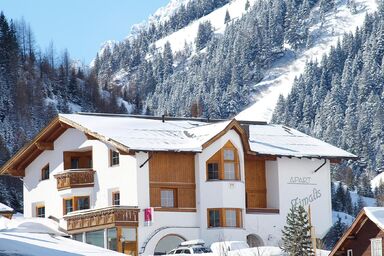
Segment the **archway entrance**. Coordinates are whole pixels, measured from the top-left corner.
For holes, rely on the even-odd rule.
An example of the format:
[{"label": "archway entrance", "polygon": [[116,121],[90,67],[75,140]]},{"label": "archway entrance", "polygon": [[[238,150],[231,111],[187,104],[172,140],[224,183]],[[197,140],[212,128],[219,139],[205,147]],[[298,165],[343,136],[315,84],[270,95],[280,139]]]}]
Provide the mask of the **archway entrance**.
[{"label": "archway entrance", "polygon": [[155,248],[154,255],[164,255],[171,250],[177,247],[180,243],[185,241],[186,240],[182,237],[178,235],[172,234],[168,235],[167,235],[160,239]]},{"label": "archway entrance", "polygon": [[250,247],[257,247],[262,246],[264,245],[263,241],[260,237],[260,236],[254,234],[250,234],[246,237],[247,239],[247,243],[249,246]]}]

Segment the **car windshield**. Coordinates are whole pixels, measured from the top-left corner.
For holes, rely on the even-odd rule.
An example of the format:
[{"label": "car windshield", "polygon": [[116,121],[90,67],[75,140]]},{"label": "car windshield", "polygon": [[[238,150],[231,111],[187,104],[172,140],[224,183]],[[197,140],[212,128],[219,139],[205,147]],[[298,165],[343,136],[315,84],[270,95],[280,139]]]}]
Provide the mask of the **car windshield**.
[{"label": "car windshield", "polygon": [[212,252],[210,248],[204,247],[197,247],[193,248],[194,255],[195,254],[210,253]]}]

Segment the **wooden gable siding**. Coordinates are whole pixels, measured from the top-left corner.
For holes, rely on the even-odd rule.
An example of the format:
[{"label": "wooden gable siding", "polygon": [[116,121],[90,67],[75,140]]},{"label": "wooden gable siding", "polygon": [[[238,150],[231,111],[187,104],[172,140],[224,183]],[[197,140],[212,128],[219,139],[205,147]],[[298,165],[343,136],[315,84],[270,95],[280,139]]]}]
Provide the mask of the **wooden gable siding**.
[{"label": "wooden gable siding", "polygon": [[362,226],[358,228],[356,233],[352,231],[346,238],[338,249],[338,250],[329,255],[342,256],[347,256],[347,251],[352,248],[354,256],[371,256],[371,243],[370,239],[375,238],[384,238],[384,232],[374,223],[369,219],[366,219],[366,221],[363,221]]},{"label": "wooden gable siding", "polygon": [[246,208],[250,209],[255,208],[267,208],[266,191],[266,185],[265,160],[261,160],[250,156],[245,156],[245,175],[246,197]]},{"label": "wooden gable siding", "polygon": [[183,208],[186,209],[196,209],[195,190],[195,169],[194,154],[190,153],[160,152],[154,152],[151,156],[149,163],[150,196],[150,201],[151,207],[161,207],[161,202],[160,193],[161,189],[173,189],[175,192],[175,210]]}]

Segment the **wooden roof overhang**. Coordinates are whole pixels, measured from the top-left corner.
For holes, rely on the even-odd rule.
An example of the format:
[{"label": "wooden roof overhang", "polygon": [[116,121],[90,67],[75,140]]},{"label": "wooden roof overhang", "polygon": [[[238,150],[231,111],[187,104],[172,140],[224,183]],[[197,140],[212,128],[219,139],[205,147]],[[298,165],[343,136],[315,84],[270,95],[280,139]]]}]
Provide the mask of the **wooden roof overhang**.
[{"label": "wooden roof overhang", "polygon": [[132,153],[129,148],[116,141],[93,132],[61,116],[57,116],[32,140],[22,148],[0,168],[0,175],[10,175],[18,177],[25,177],[25,168],[45,150],[54,150],[54,141],[64,133],[69,128],[74,128],[84,132],[84,133],[88,139],[96,139],[107,143],[114,147],[122,154],[130,154]]},{"label": "wooden roof overhang", "polygon": [[[334,247],[329,255],[330,256],[344,255],[345,253],[343,247],[348,241],[356,238],[356,236],[369,218],[366,214],[364,210],[365,209],[362,209],[349,228],[338,241]],[[377,227],[381,229],[379,226]]]}]

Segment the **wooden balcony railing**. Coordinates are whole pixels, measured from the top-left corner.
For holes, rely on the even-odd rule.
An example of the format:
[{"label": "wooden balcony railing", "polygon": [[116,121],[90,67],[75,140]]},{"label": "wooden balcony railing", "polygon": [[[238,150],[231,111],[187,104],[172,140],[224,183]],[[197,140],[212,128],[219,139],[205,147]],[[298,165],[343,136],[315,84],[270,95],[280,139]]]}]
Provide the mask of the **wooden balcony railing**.
[{"label": "wooden balcony railing", "polygon": [[79,211],[70,213],[63,218],[67,221],[67,230],[70,231],[84,229],[101,228],[104,226],[111,226],[111,224],[114,226],[119,225],[134,226],[138,226],[138,217],[139,209],[135,207],[119,206],[113,206],[111,207],[98,209],[86,210]]},{"label": "wooden balcony railing", "polygon": [[57,180],[57,189],[60,190],[68,189],[72,188],[89,187],[93,187],[94,185],[94,175],[95,171],[91,169],[69,169],[71,170],[66,170],[62,173],[54,175],[54,176]]}]

